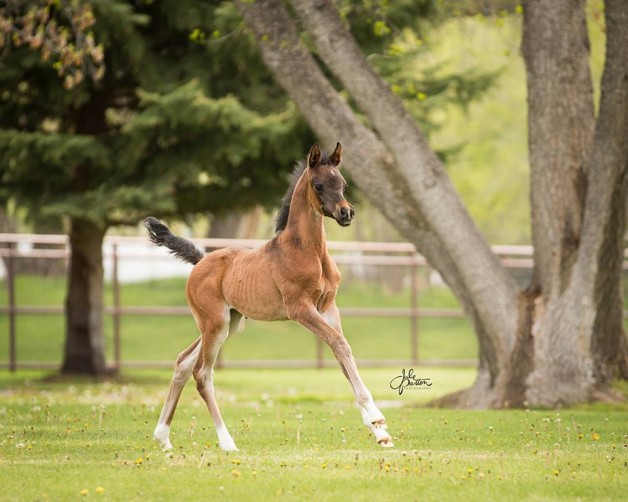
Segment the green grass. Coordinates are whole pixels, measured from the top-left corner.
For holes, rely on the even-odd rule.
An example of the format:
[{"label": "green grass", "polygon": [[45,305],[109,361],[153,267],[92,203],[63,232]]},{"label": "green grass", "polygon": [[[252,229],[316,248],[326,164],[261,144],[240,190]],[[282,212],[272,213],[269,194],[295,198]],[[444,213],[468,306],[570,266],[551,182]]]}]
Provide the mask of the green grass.
[{"label": "green grass", "polygon": [[[197,329],[191,315],[183,316],[148,316],[126,315],[121,318],[122,344],[121,351],[123,361],[170,361],[197,337]],[[314,336],[293,322],[264,323],[248,320],[245,331],[226,343],[223,352],[225,360],[275,359],[284,360],[297,359],[314,360],[316,352],[316,341]],[[343,322],[345,332],[357,359],[410,359],[411,331],[409,318],[358,318],[344,317]],[[466,319],[424,319],[419,320],[419,351],[422,359],[473,359],[477,357],[477,345],[470,325]],[[55,362],[61,361],[64,336],[64,323],[62,315],[20,315],[17,319],[17,360]],[[120,302],[125,306],[185,306],[185,279],[167,279],[122,285]],[[396,293],[387,292],[375,282],[346,281],[341,287],[338,297],[339,307],[365,307],[408,308],[410,304],[410,293],[408,288]],[[22,276],[17,278],[16,297],[18,305],[64,305],[65,277]],[[419,305],[423,308],[458,308],[456,301],[447,288],[421,287]],[[0,361],[6,362],[8,358],[8,317],[3,315],[0,319]],[[105,322],[108,357],[112,360],[112,319],[107,315]],[[0,283],[0,303],[7,304],[5,285]],[[112,305],[112,294],[108,284],[105,294],[105,304]],[[325,349],[325,358],[332,359],[330,351]]]},{"label": "green grass", "polygon": [[382,406],[397,448],[381,450],[361,422],[344,379],[338,370],[227,370],[216,372],[216,384],[223,415],[241,451],[229,454],[219,451],[210,417],[191,383],[186,387],[174,420],[172,438],[175,449],[171,454],[162,453],[150,437],[168,386],[169,373],[157,371],[126,374],[120,382],[42,381],[38,372],[0,373],[0,500],[75,500],[83,498],[102,500],[190,500],[199,498],[241,500],[624,500],[628,489],[626,472],[628,417],[626,405],[593,405],[567,410],[462,411],[420,408],[416,405],[470,384],[475,374],[473,369],[415,368],[418,373],[434,382],[429,391],[406,391],[401,397],[387,386],[399,369],[363,370],[363,378]]}]

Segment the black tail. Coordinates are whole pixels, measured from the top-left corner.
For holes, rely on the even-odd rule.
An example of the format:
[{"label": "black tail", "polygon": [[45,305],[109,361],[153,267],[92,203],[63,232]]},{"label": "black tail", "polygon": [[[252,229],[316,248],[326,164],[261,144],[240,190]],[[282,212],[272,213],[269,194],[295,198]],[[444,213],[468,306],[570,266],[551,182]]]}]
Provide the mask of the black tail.
[{"label": "black tail", "polygon": [[147,230],[150,239],[155,245],[167,247],[173,255],[185,262],[195,265],[204,257],[203,253],[195,247],[193,243],[185,239],[176,236],[171,232],[169,228],[154,217],[149,217],[144,220],[144,224]]}]

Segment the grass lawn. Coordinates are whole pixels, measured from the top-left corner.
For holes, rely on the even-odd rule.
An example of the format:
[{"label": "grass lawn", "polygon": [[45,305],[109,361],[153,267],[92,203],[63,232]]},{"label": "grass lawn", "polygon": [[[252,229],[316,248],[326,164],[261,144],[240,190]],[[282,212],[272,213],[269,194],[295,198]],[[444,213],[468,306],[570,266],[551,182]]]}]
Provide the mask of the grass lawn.
[{"label": "grass lawn", "polygon": [[347,384],[338,370],[224,370],[216,372],[216,385],[223,415],[241,452],[227,454],[219,450],[209,415],[191,383],[185,388],[173,425],[173,453],[163,454],[150,437],[168,387],[169,371],[128,372],[117,381],[106,382],[42,380],[42,372],[0,373],[0,500],[195,500],[200,498],[238,500],[625,500],[628,492],[628,408],[624,405],[591,405],[565,410],[460,411],[422,408],[417,405],[472,383],[474,369],[417,368],[416,373],[434,383],[429,390],[407,390],[400,396],[387,386],[400,369],[363,369],[364,380],[383,407],[396,447],[382,450],[370,436],[352,402]]}]

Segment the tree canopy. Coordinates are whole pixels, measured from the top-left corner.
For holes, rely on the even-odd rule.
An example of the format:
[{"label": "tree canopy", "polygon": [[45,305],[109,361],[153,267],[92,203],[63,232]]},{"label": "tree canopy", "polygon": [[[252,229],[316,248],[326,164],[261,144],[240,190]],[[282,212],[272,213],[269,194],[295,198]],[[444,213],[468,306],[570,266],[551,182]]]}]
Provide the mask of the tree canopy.
[{"label": "tree canopy", "polygon": [[[269,205],[278,201],[294,161],[302,156],[311,137],[300,116],[261,61],[256,45],[247,33],[234,3],[187,0],[180,2],[62,1],[8,3],[0,12],[3,51],[0,80],[2,107],[0,111],[0,173],[3,182],[0,201],[13,200],[36,216],[80,216],[104,226],[136,222],[148,211],[159,216],[226,211],[259,203]],[[436,2],[427,0],[416,2],[339,2],[344,19],[379,71],[386,77],[428,134],[438,125],[431,120],[431,112],[449,102],[463,106],[482,95],[494,80],[496,73],[441,71],[440,65],[416,68],[417,54],[427,53],[427,27],[446,18]]]},{"label": "tree canopy", "polygon": [[[0,198],[13,198],[36,213],[81,217],[102,225],[134,223],[148,212],[163,216],[215,211],[274,201],[283,190],[294,159],[301,155],[308,135],[295,110],[283,97],[258,59],[248,37],[231,35],[239,30],[239,15],[229,3],[215,4],[191,0],[182,2],[88,2],[77,6],[89,8],[95,22],[77,35],[98,41],[103,55],[103,72],[91,77],[82,67],[93,63],[84,51],[75,57],[82,58],[74,75],[27,43],[9,49],[0,63],[3,67],[0,77],[2,107],[0,111],[0,174],[3,181]],[[57,19],[59,27],[72,22],[72,3],[52,2],[44,7],[48,18]],[[38,19],[38,2],[24,9]],[[51,42],[68,45],[71,41]]]}]

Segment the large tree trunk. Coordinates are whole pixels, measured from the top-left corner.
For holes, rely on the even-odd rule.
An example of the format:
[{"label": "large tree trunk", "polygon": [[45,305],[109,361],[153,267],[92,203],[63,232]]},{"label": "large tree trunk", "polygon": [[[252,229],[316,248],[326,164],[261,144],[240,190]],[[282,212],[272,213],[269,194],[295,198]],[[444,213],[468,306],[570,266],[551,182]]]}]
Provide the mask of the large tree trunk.
[{"label": "large tree trunk", "polygon": [[65,307],[66,311],[66,338],[62,371],[68,373],[95,375],[103,375],[106,371],[103,329],[103,263],[102,248],[105,230],[90,221],[74,218],[71,222],[70,236],[71,255],[68,274],[68,287]]},{"label": "large tree trunk", "polygon": [[[534,269],[532,281],[523,300],[527,325],[520,330],[512,361],[515,368],[509,382],[509,398],[514,405],[521,405],[529,396],[537,403],[549,386],[542,378],[529,382],[528,377],[535,368],[557,365],[557,370],[564,373],[556,382],[567,379],[567,374],[580,373],[573,366],[580,367],[582,362],[571,349],[575,346],[554,326],[550,327],[549,318],[555,318],[563,327],[562,317],[569,314],[565,312],[550,315],[561,301],[571,279],[580,243],[588,174],[588,163],[593,144],[594,118],[593,89],[589,66],[589,46],[583,0],[542,0],[527,3],[525,7],[522,50],[527,68],[528,112],[528,131],[531,175],[530,180],[532,235],[534,247]],[[571,384],[577,392],[587,387],[578,379],[571,378]]]},{"label": "large tree trunk", "polygon": [[583,0],[546,1],[527,3],[524,27],[524,53],[528,70],[533,216],[533,235],[535,247],[535,305],[533,312],[533,340],[534,362],[527,380],[527,398],[535,403],[551,406],[590,399],[607,393],[610,382],[620,367],[626,368],[626,340],[623,327],[621,280],[628,186],[628,48],[628,4],[620,0],[606,1],[607,46],[598,123],[593,119],[593,104],[588,63],[589,50]]},{"label": "large tree trunk", "polygon": [[248,239],[255,238],[260,222],[261,216],[263,211],[261,206],[257,206],[245,212],[234,211],[229,213],[210,216],[210,227],[207,236],[209,238],[233,238]]},{"label": "large tree trunk", "polygon": [[[538,291],[546,270],[537,271],[533,288],[518,295],[513,283],[492,254],[456,194],[440,162],[430,149],[415,123],[383,80],[373,72],[330,0],[293,0],[292,6],[309,34],[321,59],[369,119],[366,126],[348,106],[324,75],[312,55],[301,43],[295,20],[278,0],[261,0],[252,4],[242,1],[239,6],[248,25],[256,36],[265,62],[298,105],[316,134],[330,145],[339,139],[346,147],[346,166],[358,186],[397,228],[438,269],[461,302],[477,333],[480,350],[480,366],[477,380],[473,387],[451,399],[453,404],[472,407],[502,406],[530,401],[544,403],[529,375],[534,368],[548,362],[536,358],[543,352],[535,341],[544,302]],[[585,28],[581,11],[548,24],[560,39],[559,47],[580,42],[569,77],[577,80],[563,100],[587,98],[561,116],[562,122],[550,126],[550,132],[557,133],[555,127],[571,128],[581,115],[584,121],[567,140],[557,139],[559,151],[551,157],[558,163],[566,162],[572,186],[558,203],[558,222],[552,221],[552,235],[541,261],[565,270],[575,270],[580,246],[588,157],[592,149],[592,116],[590,76],[582,67],[582,48],[588,54]],[[543,204],[536,211],[550,220],[556,203],[538,195]],[[566,183],[565,172],[552,172],[546,179],[546,185],[557,182]],[[626,226],[622,219],[607,250],[622,248],[616,237]],[[555,312],[561,326],[571,325],[570,311]],[[559,273],[557,283],[557,294],[573,281]],[[570,348],[563,350],[578,368],[576,349]],[[620,279],[614,264],[611,287],[615,291]],[[591,394],[569,394],[568,401],[584,400]],[[623,192],[619,188],[614,197],[617,206]],[[557,260],[553,258],[556,249],[565,251]],[[553,339],[554,331],[550,330],[545,340]],[[559,14],[553,9],[547,9],[548,15]],[[560,66],[564,60],[550,63]],[[621,334],[613,340],[624,340]]]}]

